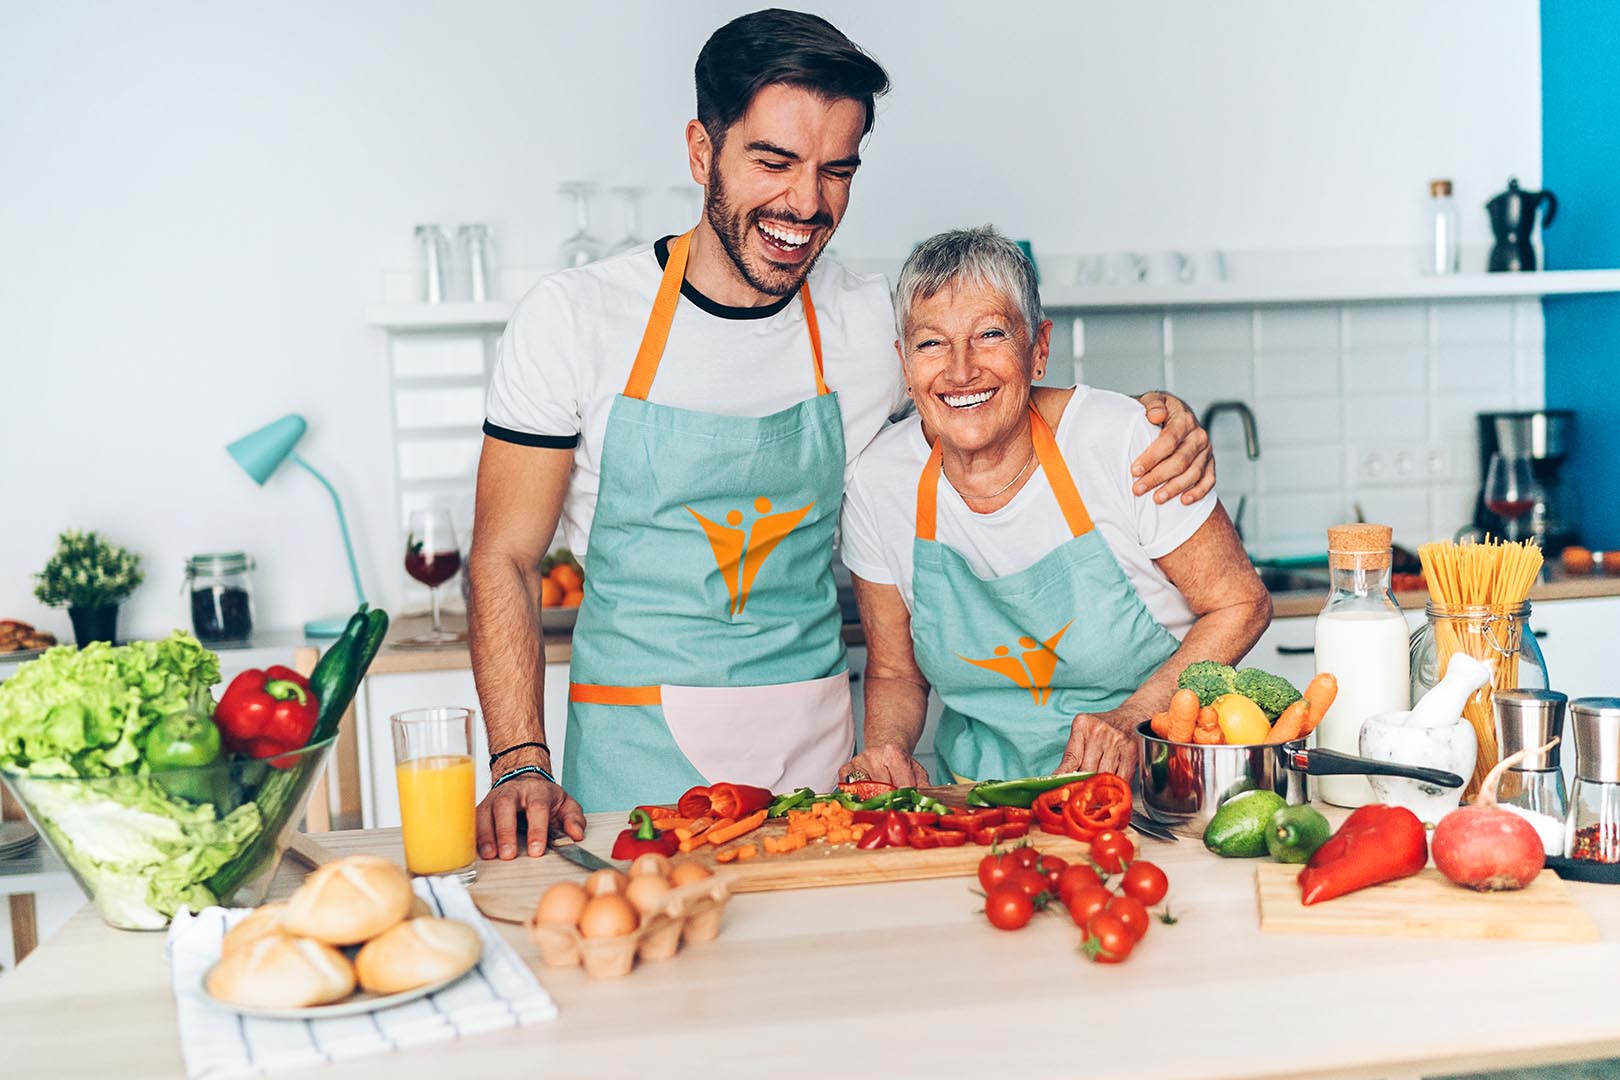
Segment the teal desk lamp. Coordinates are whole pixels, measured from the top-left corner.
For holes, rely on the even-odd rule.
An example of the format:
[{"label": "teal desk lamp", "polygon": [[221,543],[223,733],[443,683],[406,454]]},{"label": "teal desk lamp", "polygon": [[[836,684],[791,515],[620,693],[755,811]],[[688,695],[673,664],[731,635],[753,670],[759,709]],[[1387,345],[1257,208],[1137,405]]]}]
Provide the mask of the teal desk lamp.
[{"label": "teal desk lamp", "polygon": [[[296,453],[293,448],[308,428],[305,419],[298,414],[289,414],[229,444],[226,450],[258,485],[262,486],[284,461],[289,460],[314,476],[332,497],[359,605],[366,603],[358,567],[339,494],[324,476]],[[340,636],[350,617],[345,615],[311,620],[303,628],[306,636],[327,638]]]}]

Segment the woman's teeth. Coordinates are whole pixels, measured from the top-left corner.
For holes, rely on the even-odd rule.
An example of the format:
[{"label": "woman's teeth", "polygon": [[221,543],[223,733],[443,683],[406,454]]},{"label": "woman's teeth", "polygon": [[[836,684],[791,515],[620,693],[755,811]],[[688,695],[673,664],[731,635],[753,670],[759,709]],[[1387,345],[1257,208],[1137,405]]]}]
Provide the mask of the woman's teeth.
[{"label": "woman's teeth", "polygon": [[954,395],[941,395],[942,400],[951,408],[962,409],[975,407],[989,400],[994,394],[996,390],[992,389],[972,394]]},{"label": "woman's teeth", "polygon": [[810,231],[801,231],[789,229],[776,225],[760,222],[758,226],[761,232],[780,246],[790,249],[798,248],[809,242],[812,235]]}]

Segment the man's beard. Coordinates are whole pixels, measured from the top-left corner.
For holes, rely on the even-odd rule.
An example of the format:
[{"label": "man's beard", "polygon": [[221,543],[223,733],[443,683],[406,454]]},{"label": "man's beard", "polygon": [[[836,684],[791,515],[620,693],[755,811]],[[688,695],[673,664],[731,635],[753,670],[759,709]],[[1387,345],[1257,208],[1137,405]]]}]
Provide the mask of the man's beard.
[{"label": "man's beard", "polygon": [[755,291],[772,296],[787,296],[797,291],[809,275],[831,235],[823,233],[818,250],[800,266],[784,269],[768,262],[757,268],[750,266],[744,256],[748,235],[761,220],[776,220],[803,227],[833,227],[829,215],[819,214],[803,222],[784,215],[765,215],[757,210],[749,214],[746,221],[728,202],[716,159],[711,165],[705,196],[704,215],[739,274]]}]

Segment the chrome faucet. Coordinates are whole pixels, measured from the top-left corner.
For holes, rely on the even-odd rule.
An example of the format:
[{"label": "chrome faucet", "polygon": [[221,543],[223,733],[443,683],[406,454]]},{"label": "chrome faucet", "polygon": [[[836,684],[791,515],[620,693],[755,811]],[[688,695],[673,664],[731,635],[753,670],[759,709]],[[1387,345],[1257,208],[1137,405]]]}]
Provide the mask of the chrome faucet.
[{"label": "chrome faucet", "polygon": [[1213,422],[1222,412],[1232,412],[1238,415],[1243,427],[1246,453],[1249,460],[1258,460],[1260,453],[1255,417],[1246,402],[1235,401],[1219,401],[1208,405],[1200,422],[1207,432],[1212,429]]},{"label": "chrome faucet", "polygon": [[[1231,400],[1214,402],[1206,408],[1201,420],[1202,425],[1207,433],[1211,431],[1213,422],[1222,412],[1232,412],[1236,414],[1243,426],[1246,455],[1250,461],[1258,460],[1260,453],[1256,421],[1251,409],[1242,401]],[[1246,493],[1241,495],[1233,516],[1234,528],[1240,540],[1244,539],[1242,521],[1248,497]]]}]

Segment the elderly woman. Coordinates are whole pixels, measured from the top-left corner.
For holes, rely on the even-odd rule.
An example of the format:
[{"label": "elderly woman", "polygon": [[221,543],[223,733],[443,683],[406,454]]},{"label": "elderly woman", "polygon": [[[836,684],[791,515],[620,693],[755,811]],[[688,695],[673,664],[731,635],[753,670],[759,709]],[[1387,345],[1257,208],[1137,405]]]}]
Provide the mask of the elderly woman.
[{"label": "elderly woman", "polygon": [[912,755],[923,729],[929,688],[937,690],[945,707],[934,742],[943,767],[959,779],[1006,778],[1082,769],[1134,775],[1137,724],[1166,707],[1181,669],[1199,658],[1233,662],[1245,654],[1269,622],[1271,606],[1226,513],[1212,494],[1190,505],[1134,497],[1128,465],[1156,434],[1134,399],[1088,387],[1033,387],[1047,367],[1052,323],[1043,317],[1032,266],[1013,244],[988,227],[941,234],[917,246],[899,275],[896,302],[899,354],[916,413],[883,433],[861,455],[845,496],[842,557],[852,572],[868,646],[864,750],[844,770],[897,784],[928,782],[927,773]]}]

